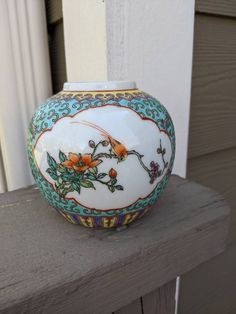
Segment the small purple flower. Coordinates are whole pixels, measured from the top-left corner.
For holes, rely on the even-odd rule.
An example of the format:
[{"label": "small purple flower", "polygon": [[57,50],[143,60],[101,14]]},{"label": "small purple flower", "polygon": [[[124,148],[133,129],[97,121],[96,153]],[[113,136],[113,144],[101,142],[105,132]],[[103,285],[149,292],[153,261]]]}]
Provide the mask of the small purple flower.
[{"label": "small purple flower", "polygon": [[151,168],[155,167],[155,162],[153,161],[151,161],[150,166]]},{"label": "small purple flower", "polygon": [[93,140],[89,140],[89,142],[88,143],[91,148],[95,148],[95,142]]},{"label": "small purple flower", "polygon": [[149,173],[150,179],[150,184],[153,184],[156,179],[161,175],[161,172],[159,164],[157,162],[151,161],[150,166],[151,168]]}]

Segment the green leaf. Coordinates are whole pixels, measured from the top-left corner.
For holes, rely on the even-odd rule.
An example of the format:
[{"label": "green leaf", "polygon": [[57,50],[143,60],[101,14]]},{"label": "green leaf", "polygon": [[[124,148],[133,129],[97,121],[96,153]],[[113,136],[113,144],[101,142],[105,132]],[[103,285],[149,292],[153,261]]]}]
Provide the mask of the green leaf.
[{"label": "green leaf", "polygon": [[69,174],[74,174],[75,172],[76,171],[72,168],[66,168],[66,172]]},{"label": "green leaf", "polygon": [[106,176],[108,175],[105,173],[101,173],[98,175],[98,179],[101,179],[105,177]]},{"label": "green leaf", "polygon": [[57,180],[58,178],[56,171],[55,171],[50,168],[49,167],[46,171],[50,176],[52,179]]},{"label": "green leaf", "polygon": [[114,187],[118,190],[124,190],[123,186],[119,185],[117,185]]},{"label": "green leaf", "polygon": [[117,183],[117,178],[116,180],[115,178],[111,180],[111,184],[114,185]]},{"label": "green leaf", "polygon": [[65,197],[68,191],[69,190],[65,188],[60,192],[62,197]]},{"label": "green leaf", "polygon": [[58,164],[57,169],[60,173],[66,173],[67,172],[67,168],[62,166],[63,165],[59,165]]},{"label": "green leaf", "polygon": [[63,189],[64,189],[65,185],[65,183],[64,182],[60,183],[57,181],[55,184],[55,185],[58,190]]},{"label": "green leaf", "polygon": [[48,165],[49,165],[51,169],[56,170],[57,166],[57,164],[54,158],[52,156],[51,157],[49,153],[47,153],[47,159]]},{"label": "green leaf", "polygon": [[73,190],[77,191],[80,195],[80,184],[76,182],[73,182],[71,186],[72,186]]},{"label": "green leaf", "polygon": [[83,180],[84,173],[77,173],[75,172],[72,177],[73,181],[76,182],[80,182],[81,180],[82,178]]},{"label": "green leaf", "polygon": [[67,156],[65,155],[66,154],[61,151],[59,151],[59,156],[60,162],[63,162],[67,160]]},{"label": "green leaf", "polygon": [[70,175],[61,175],[61,179],[65,182],[69,181],[70,177]]},{"label": "green leaf", "polygon": [[115,192],[115,187],[113,186],[108,186],[108,188],[112,193]]},{"label": "green leaf", "polygon": [[92,173],[88,173],[87,176],[88,179],[91,180],[96,180],[96,176]]},{"label": "green leaf", "polygon": [[95,189],[95,188],[92,182],[88,180],[82,180],[80,183],[81,186],[87,188],[91,188]]},{"label": "green leaf", "polygon": [[62,190],[60,192],[61,196],[64,197],[66,196],[66,194],[74,190],[72,188],[71,186],[65,186],[67,187],[64,186]]},{"label": "green leaf", "polygon": [[94,167],[90,169],[89,172],[95,174],[95,176],[98,172],[98,168],[96,167]]}]

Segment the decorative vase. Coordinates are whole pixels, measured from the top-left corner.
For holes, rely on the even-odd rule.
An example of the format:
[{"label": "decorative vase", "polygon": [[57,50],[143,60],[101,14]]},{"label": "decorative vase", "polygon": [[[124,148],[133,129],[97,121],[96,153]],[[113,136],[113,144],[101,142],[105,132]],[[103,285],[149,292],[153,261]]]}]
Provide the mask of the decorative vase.
[{"label": "decorative vase", "polygon": [[154,204],[167,184],[173,166],[175,149],[175,137],[173,124],[167,111],[155,98],[137,89],[135,83],[122,81],[114,82],[104,82],[65,83],[62,91],[48,99],[45,103],[41,104],[33,116],[29,129],[28,146],[28,156],[33,175],[38,186],[45,199],[65,218],[72,223],[90,227],[100,227],[109,228],[128,224],[140,217]]}]

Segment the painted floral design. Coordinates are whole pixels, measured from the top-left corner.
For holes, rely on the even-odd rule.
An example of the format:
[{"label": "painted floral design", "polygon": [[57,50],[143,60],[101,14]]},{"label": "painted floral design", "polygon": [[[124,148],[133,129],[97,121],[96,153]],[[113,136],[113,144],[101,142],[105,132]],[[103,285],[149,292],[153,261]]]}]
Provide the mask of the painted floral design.
[{"label": "painted floral design", "polygon": [[[157,149],[157,154],[160,154],[162,158],[162,166],[156,161],[151,161],[149,167],[143,163],[143,157],[145,156],[134,150],[129,150],[121,143],[100,127],[92,123],[85,121],[72,123],[80,123],[98,130],[105,139],[102,140],[97,143],[93,140],[89,140],[88,145],[91,149],[91,152],[83,154],[71,152],[67,155],[63,152],[59,150],[59,163],[47,152],[47,162],[49,167],[46,171],[55,182],[55,186],[56,190],[61,197],[63,197],[70,192],[76,191],[80,194],[82,188],[90,188],[95,190],[96,188],[94,184],[96,182],[105,185],[111,193],[112,192],[125,190],[122,184],[117,184],[119,175],[116,169],[112,168],[107,173],[103,172],[99,172],[99,165],[107,159],[116,159],[117,163],[124,162],[131,155],[135,155],[137,158],[141,166],[147,173],[149,177],[149,183],[153,184],[157,178],[163,175],[166,168],[168,168],[168,162],[165,161],[166,150],[162,146],[161,140],[158,148]],[[104,152],[97,153],[98,147],[103,148]]]},{"label": "painted floral design", "polygon": [[[115,169],[111,168],[108,173],[99,172],[97,167],[103,160],[92,157],[92,154],[88,154],[80,155],[82,154],[69,153],[68,156],[61,151],[60,150],[59,155],[60,162],[58,164],[55,160],[48,152],[47,156],[47,160],[49,167],[47,171],[51,178],[55,180],[55,187],[60,196],[64,197],[68,192],[76,191],[80,194],[82,188],[89,188],[96,189],[93,182],[98,182],[107,186],[107,187],[111,192],[115,192],[115,190],[123,191],[123,186],[118,184],[117,183],[117,172]],[[103,144],[100,141],[99,144]]]},{"label": "painted floral design", "polygon": [[69,153],[68,158],[68,160],[64,160],[66,161],[62,162],[62,166],[64,166],[70,169],[74,169],[74,170],[79,172],[83,172],[87,170],[95,167],[99,165],[102,161],[97,159],[98,160],[92,160],[92,155],[90,154],[80,155],[82,154]]}]

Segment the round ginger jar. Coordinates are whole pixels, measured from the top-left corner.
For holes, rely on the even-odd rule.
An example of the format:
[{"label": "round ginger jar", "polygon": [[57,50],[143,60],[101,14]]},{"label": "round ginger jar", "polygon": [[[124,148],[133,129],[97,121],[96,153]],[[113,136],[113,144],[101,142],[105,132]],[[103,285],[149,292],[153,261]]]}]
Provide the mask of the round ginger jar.
[{"label": "round ginger jar", "polygon": [[100,227],[109,228],[128,224],[140,217],[156,202],[167,183],[173,166],[175,150],[175,135],[172,121],[166,109],[153,97],[137,89],[135,82],[117,81],[102,82],[65,83],[62,91],[55,95],[39,106],[33,117],[29,128],[28,145],[28,156],[33,175],[38,186],[45,199],[69,222],[87,227]]}]

